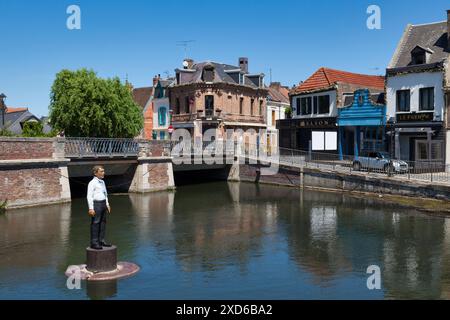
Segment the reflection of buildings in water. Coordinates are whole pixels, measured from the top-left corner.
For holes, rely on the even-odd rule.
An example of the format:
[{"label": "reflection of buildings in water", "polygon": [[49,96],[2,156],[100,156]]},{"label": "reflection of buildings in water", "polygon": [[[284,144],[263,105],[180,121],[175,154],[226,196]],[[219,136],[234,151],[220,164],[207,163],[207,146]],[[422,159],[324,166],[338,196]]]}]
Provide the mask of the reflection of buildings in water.
[{"label": "reflection of buildings in water", "polygon": [[394,226],[398,226],[398,223],[400,219],[400,214],[396,212],[395,212],[393,213],[392,214],[392,223]]},{"label": "reflection of buildings in water", "polygon": [[441,294],[440,298],[445,299],[450,299],[450,218],[446,218],[444,222],[444,241],[442,249],[442,263],[441,261],[442,269],[442,281],[441,279],[442,287]]},{"label": "reflection of buildings in water", "polygon": [[0,217],[0,255],[3,257],[0,260],[0,271],[3,269],[9,269],[13,271],[18,268],[41,267],[56,264],[63,259],[66,252],[71,224],[71,203],[65,203],[31,208],[15,209]]},{"label": "reflection of buildings in water", "polygon": [[264,232],[267,233],[271,234],[276,233],[277,229],[277,221],[279,209],[278,204],[277,202],[269,202],[265,204],[265,219]]},{"label": "reflection of buildings in water", "polygon": [[338,217],[336,207],[331,205],[321,206],[317,206],[316,200],[311,201],[309,197],[310,193],[305,191],[300,209],[294,207],[299,205],[292,203],[294,211],[289,215],[280,215],[280,219],[288,219],[284,224],[288,236],[289,254],[292,260],[296,262],[299,268],[307,272],[312,276],[311,280],[315,285],[328,286],[331,280],[335,279],[340,270],[349,269],[349,263],[346,259],[343,253],[342,247],[336,235],[337,231],[337,221]]},{"label": "reflection of buildings in water", "polygon": [[395,221],[393,228],[385,231],[383,248],[382,275],[382,285],[385,290],[386,297],[393,298],[438,298],[443,295],[445,289],[444,284],[448,282],[449,276],[445,274],[446,265],[445,262],[445,253],[438,249],[444,247],[442,246],[445,235],[445,224],[443,220],[439,218],[422,216],[423,215],[409,215],[405,213],[401,214],[397,217],[391,220]]},{"label": "reflection of buildings in water", "polygon": [[246,272],[249,259],[253,255],[259,255],[262,244],[262,239],[267,221],[264,204],[260,204],[256,203],[235,203],[231,209],[229,205],[214,209],[214,214],[207,210],[199,211],[190,214],[188,218],[175,215],[174,232],[176,239],[176,252],[178,261],[185,272],[190,272],[198,270],[205,271],[212,271],[221,269],[227,266],[236,265],[240,267],[241,272]]},{"label": "reflection of buildings in water", "polygon": [[239,203],[240,197],[240,191],[241,183],[237,182],[228,182],[227,184],[229,192],[230,195],[233,202],[234,203]]},{"label": "reflection of buildings in water", "polygon": [[141,241],[150,238],[159,243],[164,242],[171,234],[172,225],[173,221],[174,201],[175,196],[174,192],[153,192],[155,193],[139,194],[133,193],[128,195],[132,204],[133,218],[137,220],[135,224],[138,233],[138,237]]},{"label": "reflection of buildings in water", "polygon": [[336,207],[331,207],[319,206],[311,208],[310,216],[311,236],[314,240],[327,239],[331,240],[335,240],[336,236],[337,220]]}]

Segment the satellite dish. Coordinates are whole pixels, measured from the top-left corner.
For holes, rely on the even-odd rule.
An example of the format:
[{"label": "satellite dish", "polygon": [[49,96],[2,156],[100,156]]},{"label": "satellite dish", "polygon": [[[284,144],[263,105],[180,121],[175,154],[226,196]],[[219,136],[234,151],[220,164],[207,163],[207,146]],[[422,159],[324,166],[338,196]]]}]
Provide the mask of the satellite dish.
[{"label": "satellite dish", "polygon": [[188,61],[184,60],[183,63],[183,67],[187,68],[189,65]]}]

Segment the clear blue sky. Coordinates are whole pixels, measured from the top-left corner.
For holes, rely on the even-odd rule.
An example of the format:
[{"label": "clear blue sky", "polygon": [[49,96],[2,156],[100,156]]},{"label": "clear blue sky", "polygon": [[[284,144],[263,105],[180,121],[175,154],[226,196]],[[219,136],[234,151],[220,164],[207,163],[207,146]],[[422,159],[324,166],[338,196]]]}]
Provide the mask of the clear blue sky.
[{"label": "clear blue sky", "polygon": [[[22,0],[0,0],[1,47],[0,52],[0,91],[7,95],[7,105],[16,107],[25,106],[30,108],[32,112],[40,116],[48,114],[49,92],[56,73],[63,68],[75,69],[83,67],[93,69],[102,77],[118,76],[124,81],[127,74],[130,82],[136,87],[150,85],[154,74],[169,72],[172,76],[175,68],[180,67],[184,56],[184,49],[175,44],[181,40],[196,40],[189,46],[188,55],[197,61],[211,60],[235,65],[239,56],[248,56],[250,72],[264,72],[268,83],[270,67],[273,80],[291,86],[306,78],[319,67],[324,66],[355,72],[373,74],[383,74],[399,39],[407,23],[418,24],[446,20],[446,9],[450,9],[448,0],[419,1],[415,0],[348,0],[334,1],[320,0],[310,1],[288,0],[188,0],[133,1],[81,0],[77,1],[55,0],[26,1]],[[371,3],[381,7],[382,30],[369,30],[366,26],[367,15],[366,10]],[[72,4],[80,5],[81,11],[81,30],[70,30],[66,29],[67,7]]]}]

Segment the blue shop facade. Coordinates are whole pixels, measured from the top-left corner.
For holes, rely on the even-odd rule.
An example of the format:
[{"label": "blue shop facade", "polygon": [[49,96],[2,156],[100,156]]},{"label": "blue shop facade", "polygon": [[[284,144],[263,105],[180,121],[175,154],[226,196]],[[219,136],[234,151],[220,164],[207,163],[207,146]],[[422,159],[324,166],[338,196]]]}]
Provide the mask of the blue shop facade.
[{"label": "blue shop facade", "polygon": [[386,134],[386,109],[384,93],[371,94],[368,89],[360,89],[353,92],[353,97],[347,95],[345,106],[339,109],[337,118],[338,134],[338,147],[339,157],[341,160],[352,156],[356,158],[364,151],[389,151],[390,147],[390,142]]}]

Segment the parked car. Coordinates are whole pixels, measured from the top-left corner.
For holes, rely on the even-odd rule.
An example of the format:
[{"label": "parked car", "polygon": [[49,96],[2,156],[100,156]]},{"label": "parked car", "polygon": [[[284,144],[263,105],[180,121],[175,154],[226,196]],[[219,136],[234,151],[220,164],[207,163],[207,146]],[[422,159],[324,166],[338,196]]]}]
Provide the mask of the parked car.
[{"label": "parked car", "polygon": [[372,151],[368,152],[362,152],[360,156],[353,161],[353,169],[357,171],[364,169],[377,171],[381,171],[387,173],[391,172],[394,173],[406,173],[409,169],[408,165],[405,161],[393,159],[390,156],[388,152],[381,152]]}]

